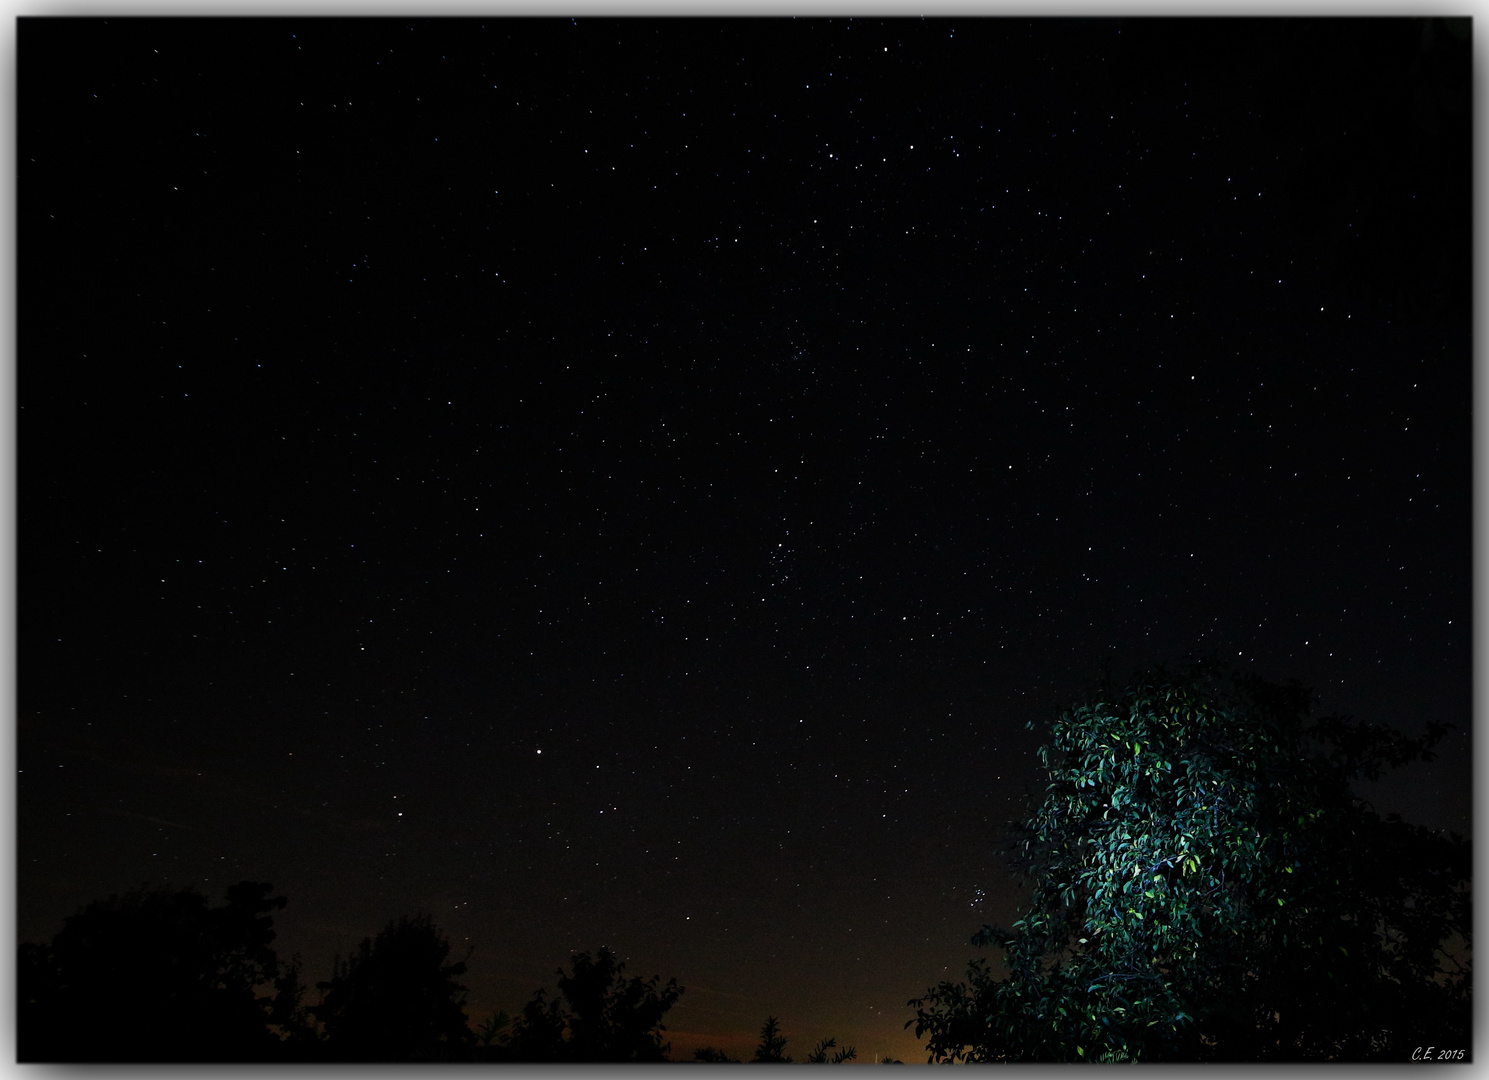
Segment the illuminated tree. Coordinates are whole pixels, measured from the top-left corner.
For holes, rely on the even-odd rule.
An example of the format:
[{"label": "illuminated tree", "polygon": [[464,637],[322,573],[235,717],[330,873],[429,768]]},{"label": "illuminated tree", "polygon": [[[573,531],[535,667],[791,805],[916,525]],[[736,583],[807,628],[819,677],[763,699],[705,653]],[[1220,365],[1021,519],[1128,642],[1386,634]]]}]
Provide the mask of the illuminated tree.
[{"label": "illuminated tree", "polygon": [[1334,715],[1310,721],[1310,691],[1196,664],[1186,676],[1140,673],[1124,691],[1099,693],[1056,718],[1040,754],[1049,775],[1044,797],[1022,830],[1015,854],[1032,886],[1029,908],[1010,930],[983,927],[973,944],[1003,947],[1008,976],[997,981],[982,958],[971,961],[966,983],[943,982],[915,1001],[915,1029],[935,1061],[1215,1060],[1405,1060],[1417,1041],[1468,1046],[1469,858],[1465,842],[1379,815],[1352,792],[1351,782],[1423,758],[1445,729],[1433,724],[1422,740]]}]

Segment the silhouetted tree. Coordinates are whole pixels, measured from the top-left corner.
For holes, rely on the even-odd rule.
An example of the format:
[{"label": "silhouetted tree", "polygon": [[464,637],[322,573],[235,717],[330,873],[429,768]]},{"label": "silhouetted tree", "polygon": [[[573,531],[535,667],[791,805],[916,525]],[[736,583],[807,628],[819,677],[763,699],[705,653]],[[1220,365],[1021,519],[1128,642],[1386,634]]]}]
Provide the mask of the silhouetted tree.
[{"label": "silhouetted tree", "polygon": [[466,988],[456,980],[467,970],[464,962],[447,963],[450,946],[426,914],[391,921],[375,938],[364,938],[357,953],[344,962],[337,960],[331,981],[317,984],[324,992],[322,1001],[310,1010],[323,1025],[329,1056],[338,1060],[393,1062],[458,1058],[472,1038],[464,1009]]},{"label": "silhouetted tree", "polygon": [[783,1054],[787,1039],[780,1032],[779,1021],[773,1016],[767,1016],[761,1031],[760,1042],[757,1046],[752,1061],[758,1063],[789,1063],[794,1059]]},{"label": "silhouetted tree", "polygon": [[622,1062],[653,1062],[666,1060],[671,1045],[662,1041],[662,1018],[684,991],[673,978],[662,987],[659,975],[645,981],[639,977],[624,978],[624,966],[608,948],[602,947],[594,958],[587,952],[576,953],[571,962],[572,974],[558,970],[558,985],[562,999],[548,999],[543,990],[537,991],[516,1020],[510,1045],[513,1059],[524,1061]]},{"label": "silhouetted tree", "polygon": [[937,1061],[1406,1059],[1416,1042],[1469,1047],[1469,976],[1447,954],[1470,951],[1469,858],[1464,841],[1378,815],[1351,791],[1351,782],[1430,755],[1444,728],[1432,724],[1423,740],[1333,715],[1310,722],[1311,692],[1197,665],[1186,676],[1142,673],[1123,691],[1100,693],[1056,718],[1041,754],[1050,783],[1023,832],[1018,855],[1033,885],[1029,908],[1010,931],[984,927],[973,943],[1004,946],[1010,975],[996,982],[982,959],[972,961],[966,983],[943,982],[917,1001],[916,1031]]},{"label": "silhouetted tree", "polygon": [[560,1001],[547,998],[546,990],[540,988],[526,1004],[514,1022],[509,1047],[511,1060],[520,1061],[552,1062],[571,1060],[566,1040],[568,1018]]},{"label": "silhouetted tree", "polygon": [[259,995],[258,989],[287,985],[273,948],[272,911],[285,907],[284,897],[270,897],[271,885],[241,882],[228,888],[224,906],[210,908],[207,898],[193,889],[142,889],[91,904],[68,919],[49,945],[22,945],[18,969],[18,1055],[21,1061],[133,1062],[235,1062],[274,1058],[281,1042],[269,1027],[275,999]]},{"label": "silhouetted tree", "polygon": [[510,1027],[514,1018],[503,1010],[498,1010],[484,1020],[476,1027],[474,1041],[477,1060],[494,1061],[503,1061],[507,1059],[508,1046],[510,1039]]},{"label": "silhouetted tree", "polygon": [[829,1057],[828,1052],[836,1047],[836,1039],[831,1037],[820,1040],[815,1048],[807,1055],[805,1063],[842,1063],[856,1058],[856,1050],[852,1047],[846,1047],[838,1051]]},{"label": "silhouetted tree", "polygon": [[[791,1063],[795,1059],[783,1053],[788,1040],[782,1033],[778,1018],[768,1015],[762,1028],[752,1061],[756,1063]],[[828,1037],[819,1041],[814,1049],[804,1058],[804,1063],[842,1063],[856,1058],[856,1050],[852,1047],[845,1047],[829,1056],[828,1052],[837,1049],[836,1037]]]},{"label": "silhouetted tree", "polygon": [[270,1006],[269,1023],[283,1041],[283,1052],[278,1056],[283,1059],[318,1058],[321,1039],[313,1014],[305,1002],[305,987],[301,980],[302,962],[296,954],[288,964],[281,965],[281,972],[274,982],[275,993]]}]

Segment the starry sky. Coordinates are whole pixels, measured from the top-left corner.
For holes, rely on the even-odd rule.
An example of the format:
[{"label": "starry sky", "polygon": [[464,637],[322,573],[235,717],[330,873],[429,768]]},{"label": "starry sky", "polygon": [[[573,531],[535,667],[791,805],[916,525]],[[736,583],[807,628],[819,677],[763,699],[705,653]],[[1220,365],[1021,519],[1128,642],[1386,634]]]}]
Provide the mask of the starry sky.
[{"label": "starry sky", "polygon": [[429,912],[469,961],[470,1015],[515,1010],[576,951],[612,946],[634,974],[675,977],[688,989],[667,1019],[675,1058],[704,1043],[746,1053],[770,1012],[801,1055],[828,1034],[860,1052],[923,1061],[904,1002],[963,968],[980,924],[1012,920],[1020,895],[1000,848],[1000,829],[1039,783],[1031,731],[1099,678],[1200,653],[1315,688],[1322,706],[1417,732],[1433,718],[1457,724],[1440,757],[1370,790],[1380,810],[1468,833],[1471,660],[1468,46],[1463,25],[1442,21],[1184,21],[961,19],[20,20],[18,39],[18,907],[20,940],[46,940],[87,901],[146,882],[194,883],[212,896],[245,877],[288,895],[277,944],[326,979],[334,956],[400,913]]}]

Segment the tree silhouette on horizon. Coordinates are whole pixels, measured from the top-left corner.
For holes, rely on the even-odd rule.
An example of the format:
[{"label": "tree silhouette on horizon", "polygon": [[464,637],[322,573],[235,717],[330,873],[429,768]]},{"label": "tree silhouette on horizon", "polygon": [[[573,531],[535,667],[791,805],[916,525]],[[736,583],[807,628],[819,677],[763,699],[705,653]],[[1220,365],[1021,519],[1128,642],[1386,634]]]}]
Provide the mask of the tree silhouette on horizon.
[{"label": "tree silhouette on horizon", "polygon": [[18,956],[17,1058],[24,1062],[195,1062],[272,1060],[277,1054],[280,1039],[269,1029],[277,998],[258,991],[282,984],[283,971],[271,944],[275,937],[270,913],[286,906],[285,897],[271,897],[272,885],[244,881],[228,887],[224,905],[213,907],[195,888],[141,888],[94,902],[65,920],[63,928],[48,945],[22,944]]},{"label": "tree silhouette on horizon", "polygon": [[334,1060],[393,1062],[445,1059],[459,1055],[474,1040],[464,1008],[466,988],[456,980],[467,971],[464,961],[447,962],[451,947],[427,914],[391,920],[375,938],[364,938],[356,954],[335,964],[331,980],[317,984],[323,992],[322,1001],[309,1010],[323,1025],[327,1054]]},{"label": "tree silhouette on horizon", "polygon": [[768,1015],[761,1029],[760,1041],[756,1048],[752,1061],[756,1063],[791,1063],[794,1059],[784,1054],[784,1049],[788,1040],[781,1032],[779,1021],[774,1015]]},{"label": "tree silhouette on horizon", "polygon": [[[779,1019],[768,1014],[760,1032],[760,1040],[755,1049],[751,1063],[791,1063],[795,1059],[783,1053],[788,1040],[782,1033]],[[857,1058],[856,1049],[850,1046],[838,1050],[835,1037],[828,1037],[820,1040],[804,1060],[805,1063],[838,1064]],[[739,1063],[738,1059],[729,1057],[725,1052],[712,1046],[703,1046],[694,1050],[695,1061],[710,1063]]]},{"label": "tree silhouette on horizon", "polygon": [[624,978],[624,966],[608,947],[601,947],[595,956],[583,951],[572,956],[570,974],[558,969],[559,997],[550,998],[540,988],[515,1020],[507,1051],[511,1060],[579,1062],[658,1062],[667,1060],[671,1045],[663,1041],[663,1018],[684,991],[674,978],[661,985],[660,976]]}]

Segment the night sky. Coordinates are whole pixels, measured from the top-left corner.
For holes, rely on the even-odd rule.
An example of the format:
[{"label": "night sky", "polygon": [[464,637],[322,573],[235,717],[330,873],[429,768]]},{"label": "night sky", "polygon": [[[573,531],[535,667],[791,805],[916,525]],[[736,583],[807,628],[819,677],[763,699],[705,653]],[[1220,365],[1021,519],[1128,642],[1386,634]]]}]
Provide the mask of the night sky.
[{"label": "night sky", "polygon": [[828,1034],[859,1051],[923,1062],[905,1001],[963,968],[980,924],[1011,921],[1018,898],[999,829],[1041,785],[1029,730],[1111,672],[1204,655],[1314,687],[1324,708],[1418,732],[1431,719],[1456,723],[1440,758],[1370,792],[1381,810],[1468,832],[1471,647],[1470,67],[1463,27],[1438,21],[1175,23],[951,19],[21,20],[18,35],[18,939],[45,941],[86,902],[144,883],[194,884],[213,897],[244,877],[288,895],[277,946],[304,955],[310,982],[395,915],[427,911],[469,960],[470,1016],[515,1010],[575,952],[611,945],[636,975],[675,977],[688,989],[667,1020],[675,1059],[706,1043],[747,1054],[767,1013],[778,1015],[798,1057]]}]

